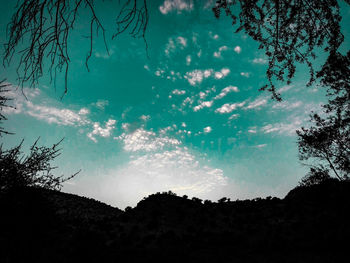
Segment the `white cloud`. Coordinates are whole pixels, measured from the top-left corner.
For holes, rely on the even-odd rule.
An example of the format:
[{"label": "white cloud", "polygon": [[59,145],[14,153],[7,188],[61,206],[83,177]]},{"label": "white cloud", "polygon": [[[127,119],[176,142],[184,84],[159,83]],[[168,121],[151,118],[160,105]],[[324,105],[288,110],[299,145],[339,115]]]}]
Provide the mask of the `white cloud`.
[{"label": "white cloud", "polygon": [[[40,105],[35,103],[36,99],[41,95],[42,95],[39,89],[30,89],[26,88],[22,90],[11,85],[9,90],[6,94],[7,97],[11,99],[12,105],[13,108],[9,107],[4,108],[3,111],[6,114],[23,114],[31,116],[37,119],[42,120],[48,123],[54,123],[59,125],[72,126],[78,126],[88,124],[89,120],[84,116],[73,110],[68,109],[60,107],[48,106],[43,103]],[[49,100],[50,103],[52,106],[53,102]],[[46,103],[48,100],[45,100]]]},{"label": "white cloud", "polygon": [[214,75],[215,79],[220,79],[225,77],[230,73],[230,69],[226,68],[222,68],[224,69],[221,69],[221,71],[217,72],[216,71]]},{"label": "white cloud", "polygon": [[302,122],[299,118],[295,118],[295,119],[288,123],[283,123],[269,124],[262,127],[261,130],[263,132],[266,134],[273,133],[281,134],[282,135],[291,136],[295,135],[296,131],[296,130],[300,128],[302,124]]},{"label": "white cloud", "polygon": [[230,120],[236,119],[241,115],[237,114],[234,114],[230,116],[229,119]]},{"label": "white cloud", "polygon": [[181,13],[181,11],[191,11],[193,8],[193,1],[191,0],[188,1],[184,0],[165,0],[161,6],[159,6],[159,8],[160,12],[164,15],[168,14],[169,12],[176,11],[179,13]]},{"label": "white cloud", "polygon": [[299,108],[303,103],[300,101],[296,101],[292,103],[291,102],[283,101],[281,102],[275,102],[277,103],[273,105],[272,108],[275,109],[291,110],[292,109]]},{"label": "white cloud", "polygon": [[90,113],[90,110],[86,108],[81,108],[78,113],[80,115],[86,115]]},{"label": "white cloud", "polygon": [[94,102],[93,105],[101,110],[104,110],[106,106],[110,105],[109,104],[109,101],[107,100],[103,100],[102,99],[98,100],[95,104]]},{"label": "white cloud", "polygon": [[257,127],[251,127],[248,131],[248,133],[253,133],[253,134],[257,133],[256,128]]},{"label": "white cloud", "polygon": [[177,38],[177,42],[181,44],[179,45],[182,45],[182,47],[186,47],[187,45],[187,39],[181,36],[180,36],[178,37]]},{"label": "white cloud", "polygon": [[207,197],[211,195],[219,195],[223,187],[227,185],[228,180],[224,175],[222,170],[205,165],[201,166],[194,155],[184,148],[175,149],[158,153],[151,153],[134,158],[123,167],[114,169],[107,172],[107,175],[99,176],[98,188],[101,192],[95,192],[95,196],[100,200],[122,208],[128,205],[134,206],[138,202],[144,197],[157,192],[161,192],[170,190],[180,195],[195,196],[201,198]]},{"label": "white cloud", "polygon": [[202,109],[203,108],[207,107],[211,107],[213,103],[213,101],[205,101],[201,103],[201,104],[194,107],[193,110],[196,112]]},{"label": "white cloud", "polygon": [[140,118],[140,120],[144,121],[148,121],[150,119],[150,115],[141,115]]},{"label": "white cloud", "polygon": [[184,90],[182,90],[176,89],[172,91],[172,94],[179,95],[183,95],[187,92]]},{"label": "white cloud", "polygon": [[113,205],[123,208],[128,205],[134,205],[144,197],[150,194],[170,190],[180,195],[196,196],[200,198],[211,196],[218,198],[221,194],[222,188],[226,186],[228,178],[224,176],[222,169],[210,167],[204,160],[199,161],[195,154],[190,152],[187,147],[181,147],[179,141],[173,138],[165,137],[164,135],[158,136],[155,132],[139,129],[131,134],[124,134],[118,138],[124,143],[124,149],[132,154],[130,161],[123,166],[112,169],[108,171],[101,171],[97,176],[90,176],[90,178],[98,178],[98,181],[85,179],[85,184],[95,185],[92,187],[84,187],[84,189],[93,189],[89,196],[93,197]]},{"label": "white cloud", "polygon": [[223,105],[219,108],[214,111],[220,113],[222,114],[225,113],[229,113],[238,108],[240,108],[244,106],[245,104],[245,102],[240,102],[242,103],[235,103],[231,104],[227,103]]},{"label": "white cloud", "polygon": [[177,139],[173,139],[166,136],[160,137],[156,137],[155,133],[151,131],[147,131],[141,128],[130,134],[125,134],[124,132],[121,136],[114,138],[123,140],[124,144],[124,150],[130,152],[143,151],[147,152],[161,150],[164,148],[181,144]]},{"label": "white cloud", "polygon": [[240,46],[236,46],[234,49],[234,51],[238,54],[242,53],[241,52],[241,47]]},{"label": "white cloud", "polygon": [[201,83],[202,82],[204,78],[206,78],[210,77],[213,72],[213,70],[212,69],[200,70],[197,69],[190,72],[187,72],[184,78],[186,78],[190,84],[190,85],[194,86]]},{"label": "white cloud", "polygon": [[287,91],[293,87],[293,85],[286,85],[284,86],[279,89],[278,88],[278,93],[283,93]]},{"label": "white cloud", "polygon": [[267,144],[258,144],[260,145],[255,145],[254,148],[258,148],[259,149],[263,148],[267,146]]},{"label": "white cloud", "polygon": [[221,58],[221,54],[223,50],[224,51],[228,50],[228,47],[226,46],[223,46],[219,47],[218,51],[214,52],[213,55],[213,56],[217,58]]},{"label": "white cloud", "polygon": [[208,126],[204,128],[203,131],[205,133],[210,133],[212,130],[213,129],[209,126]]},{"label": "white cloud", "polygon": [[186,58],[186,64],[188,67],[191,63],[192,59],[190,55],[187,55]]},{"label": "white cloud", "polygon": [[227,87],[226,87],[223,89],[222,90],[218,95],[214,97],[214,100],[216,100],[220,99],[224,97],[229,93],[232,91],[235,92],[239,92],[239,91],[238,87],[234,86],[229,86]]},{"label": "white cloud", "polygon": [[115,127],[116,120],[110,119],[105,123],[105,128],[103,128],[101,127],[99,122],[95,122],[93,125],[93,131],[87,134],[87,135],[90,139],[96,143],[97,142],[97,138],[96,140],[95,136],[108,137],[111,135],[111,132]]},{"label": "white cloud", "polygon": [[259,64],[264,65],[262,64],[267,64],[268,60],[267,62],[267,59],[261,58],[254,58],[252,62],[255,64]]},{"label": "white cloud", "polygon": [[266,104],[267,103],[267,99],[265,98],[257,98],[257,99],[250,103],[249,104],[246,108],[247,109],[255,109],[260,107]]},{"label": "white cloud", "polygon": [[249,72],[241,72],[240,75],[247,78],[250,76]]},{"label": "white cloud", "polygon": [[45,121],[49,123],[54,123],[59,125],[72,126],[78,126],[88,124],[89,122],[84,116],[80,115],[76,112],[72,110],[62,108],[64,109],[46,106],[36,105],[27,100],[25,104],[27,109],[22,112],[38,119]]}]

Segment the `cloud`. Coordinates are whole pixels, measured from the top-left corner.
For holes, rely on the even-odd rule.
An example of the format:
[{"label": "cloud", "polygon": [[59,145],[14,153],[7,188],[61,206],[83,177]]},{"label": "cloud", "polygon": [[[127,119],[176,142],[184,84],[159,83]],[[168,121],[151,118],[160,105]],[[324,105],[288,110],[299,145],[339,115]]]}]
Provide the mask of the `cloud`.
[{"label": "cloud", "polygon": [[254,148],[258,148],[259,149],[263,148],[267,146],[267,144],[261,144],[253,146]]},{"label": "cloud", "polygon": [[90,110],[86,108],[81,108],[78,113],[80,115],[86,115],[90,113]]},{"label": "cloud", "polygon": [[66,109],[61,109],[53,107],[46,106],[36,105],[29,101],[27,101],[26,104],[27,109],[26,114],[36,118],[47,122],[48,123],[54,123],[59,125],[72,126],[79,126],[84,125],[90,122],[83,116],[72,110]]},{"label": "cloud", "polygon": [[261,130],[263,133],[267,134],[272,133],[276,133],[282,135],[291,136],[295,135],[296,131],[296,130],[300,128],[302,124],[302,121],[298,118],[296,118],[289,123],[284,123],[268,124],[262,127]]},{"label": "cloud", "polygon": [[284,86],[279,89],[278,88],[278,93],[283,93],[289,90],[294,86],[292,85],[286,85]]},{"label": "cloud", "polygon": [[186,58],[186,64],[188,67],[191,63],[192,59],[190,55],[187,55]]},{"label": "cloud", "polygon": [[205,133],[210,133],[212,130],[213,129],[209,126],[208,126],[204,128],[203,131]]},{"label": "cloud", "polygon": [[[8,107],[3,109],[3,114],[23,114],[28,115],[40,120],[44,121],[50,124],[53,123],[60,125],[69,126],[79,126],[89,124],[90,122],[86,117],[88,109],[83,108],[78,111],[71,110],[66,108],[50,106],[43,104],[40,105],[35,103],[37,98],[42,95],[39,89],[30,89],[26,88],[22,90],[13,86],[6,94],[8,98],[12,99],[12,108]],[[53,103],[49,99],[49,102]],[[26,96],[24,98],[23,94]],[[48,100],[45,100],[46,103]]]},{"label": "cloud", "polygon": [[207,107],[211,107],[213,105],[213,101],[205,101],[201,103],[201,104],[194,107],[193,110],[196,112],[202,109],[203,108]]},{"label": "cloud", "polygon": [[106,100],[99,99],[97,102],[92,104],[94,106],[100,109],[100,110],[104,110],[106,106],[110,105],[109,104],[109,102],[110,101]]},{"label": "cloud", "polygon": [[147,152],[159,150],[171,146],[178,145],[181,143],[177,139],[173,139],[166,136],[157,137],[153,131],[147,131],[142,128],[140,128],[129,134],[124,133],[120,136],[114,138],[123,141],[124,145],[123,149],[128,152],[132,152],[143,151]]},{"label": "cloud", "polygon": [[266,104],[267,103],[267,99],[265,98],[257,98],[257,99],[250,103],[248,105],[245,109],[255,109],[260,107]]},{"label": "cloud", "polygon": [[93,131],[87,134],[88,138],[89,138],[96,143],[97,141],[96,136],[106,137],[110,137],[111,136],[111,132],[115,127],[116,120],[110,119],[105,123],[105,128],[103,128],[101,127],[99,122],[95,122],[93,125]]},{"label": "cloud", "polygon": [[222,114],[225,113],[229,113],[238,108],[240,108],[244,106],[246,102],[243,102],[239,103],[235,103],[231,104],[227,103],[223,105],[219,108],[214,111]]},{"label": "cloud", "polygon": [[184,90],[182,90],[176,89],[172,91],[172,94],[177,95],[183,95],[187,92]]},{"label": "cloud", "polygon": [[221,54],[223,50],[224,51],[228,50],[228,47],[226,46],[223,46],[219,47],[218,51],[214,52],[213,55],[213,56],[217,58],[221,58]]},{"label": "cloud", "polygon": [[229,86],[227,87],[226,87],[223,89],[222,90],[218,95],[214,97],[214,100],[216,100],[220,99],[224,97],[229,93],[232,91],[235,92],[239,92],[239,91],[238,87],[234,86]]},{"label": "cloud", "polygon": [[187,45],[187,39],[183,37],[179,36],[178,38],[177,36],[177,42],[181,45],[183,46],[181,47],[186,47]]},{"label": "cloud", "polygon": [[142,115],[138,118],[141,120],[146,122],[147,121],[151,118],[150,115]]},{"label": "cloud", "polygon": [[176,11],[179,13],[181,13],[181,11],[189,11],[193,10],[193,1],[191,0],[188,1],[184,0],[165,0],[161,6],[159,6],[159,8],[160,12],[164,15],[168,14],[170,12]]},{"label": "cloud", "polygon": [[253,134],[257,133],[256,127],[251,127],[248,131],[248,133],[253,133]]},{"label": "cloud", "polygon": [[225,77],[230,73],[230,69],[226,68],[222,68],[224,69],[221,69],[221,71],[217,72],[216,71],[214,75],[215,79],[220,79]]},{"label": "cloud", "polygon": [[241,72],[240,75],[247,78],[250,76],[249,72]]},{"label": "cloud", "polygon": [[209,77],[212,75],[213,71],[212,69],[200,70],[197,69],[190,72],[187,72],[184,78],[186,78],[190,84],[190,85],[194,86],[201,83],[203,80],[204,79]]},{"label": "cloud", "polygon": [[274,109],[278,109],[289,110],[293,109],[298,108],[303,104],[301,101],[296,101],[292,103],[291,102],[283,101],[282,102],[278,102],[271,107]]},{"label": "cloud", "polygon": [[[152,193],[171,190],[179,195],[184,195],[202,197],[214,196],[216,197],[221,196],[222,188],[226,186],[228,178],[224,176],[223,170],[212,167],[205,161],[198,158],[195,153],[180,145],[182,144],[176,139],[162,135],[158,135],[154,132],[142,128],[130,134],[124,134],[118,137],[124,144],[124,150],[132,154],[130,161],[123,165],[106,171],[99,171],[97,175],[82,180],[78,185],[84,189],[89,189],[89,196],[96,198],[109,204],[123,208],[129,205],[133,206],[144,197]],[[88,187],[88,185],[94,185],[94,187]],[[76,188],[74,192],[80,192]]]},{"label": "cloud", "polygon": [[240,46],[236,46],[234,49],[234,51],[238,54],[242,53],[241,52],[241,47]]},{"label": "cloud", "polygon": [[260,65],[267,64],[268,60],[267,62],[267,59],[261,58],[254,58],[252,62],[252,63],[257,64],[262,64]]}]

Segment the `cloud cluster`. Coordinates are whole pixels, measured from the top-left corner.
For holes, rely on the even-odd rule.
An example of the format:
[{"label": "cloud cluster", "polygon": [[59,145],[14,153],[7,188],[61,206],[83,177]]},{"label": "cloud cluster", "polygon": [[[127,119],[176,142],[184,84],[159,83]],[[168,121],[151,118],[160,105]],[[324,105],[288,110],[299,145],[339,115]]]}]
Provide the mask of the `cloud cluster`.
[{"label": "cloud cluster", "polygon": [[140,128],[129,134],[124,133],[120,136],[114,138],[117,140],[122,140],[124,144],[123,150],[130,152],[136,152],[140,151],[147,152],[161,150],[167,147],[172,146],[179,145],[181,142],[176,139],[165,136],[157,137],[153,131],[147,131],[142,128]]},{"label": "cloud cluster", "polygon": [[12,99],[13,103],[12,108],[4,108],[4,114],[23,114],[31,116],[35,118],[46,122],[50,124],[54,123],[55,124],[66,126],[81,126],[86,125],[90,123],[86,116],[88,113],[88,109],[82,108],[78,111],[76,111],[65,108],[50,106],[43,104],[37,104],[33,102],[35,98],[39,97],[41,93],[39,89],[24,89],[22,95],[22,90],[13,86],[7,93],[6,96],[11,99]]},{"label": "cloud cluster", "polygon": [[165,0],[161,6],[159,6],[159,9],[162,14],[165,15],[171,12],[176,11],[179,13],[181,13],[181,11],[191,11],[193,8],[193,1],[191,0],[188,1],[184,0]]},{"label": "cloud cluster", "polygon": [[299,130],[302,125],[302,120],[301,122],[300,118],[296,118],[290,122],[286,123],[282,123],[268,124],[262,127],[261,130],[263,133],[267,134],[272,133],[276,133],[282,135],[290,136],[294,136],[298,128]]},{"label": "cloud cluster", "polygon": [[222,90],[219,94],[214,97],[214,100],[216,100],[220,99],[224,97],[229,93],[232,92],[239,92],[239,91],[238,87],[234,86],[230,86],[226,87],[223,89]]},{"label": "cloud cluster", "polygon": [[87,134],[88,138],[89,138],[96,143],[97,141],[96,136],[106,137],[110,137],[111,136],[111,132],[115,127],[116,120],[110,119],[105,123],[105,128],[101,127],[99,122],[95,122],[93,125],[93,131]]},{"label": "cloud cluster", "polygon": [[[92,125],[94,129],[86,135],[93,141],[97,142],[96,136],[105,137],[111,136],[111,132],[115,127],[116,120],[111,119],[107,121],[103,129],[98,122],[94,122],[89,118],[90,110],[84,106],[78,110],[74,110],[64,107],[63,103],[58,103],[49,98],[45,97],[45,95],[41,93],[39,89],[30,89],[26,88],[22,90],[11,85],[11,89],[6,93],[6,97],[12,99],[12,107],[4,108],[3,113],[7,115],[10,114],[22,114],[27,115],[50,124],[54,124],[63,126],[80,127],[86,127]],[[103,110],[108,103],[108,100],[99,100],[92,105]]]},{"label": "cloud cluster", "polygon": [[219,108],[216,109],[215,112],[223,114],[225,113],[229,113],[237,109],[238,108],[242,108],[245,104],[246,102],[244,101],[240,103],[235,103],[229,104],[231,103],[226,103]]},{"label": "cloud cluster", "polygon": [[204,79],[206,79],[212,76],[216,79],[220,79],[224,78],[230,73],[230,69],[226,68],[223,68],[219,71],[215,71],[212,69],[206,69],[204,70],[196,69],[185,74],[184,78],[187,79],[190,85],[194,86],[201,83]]},{"label": "cloud cluster", "polygon": [[254,109],[258,108],[267,104],[267,99],[263,97],[259,97],[253,101],[251,103],[250,102],[246,108],[247,109]]},{"label": "cloud cluster", "polygon": [[[95,193],[100,200],[120,206],[125,206],[121,200],[125,200],[130,204],[134,205],[145,196],[160,191],[166,191],[171,190],[180,195],[185,194],[191,196],[205,196],[213,192],[219,193],[222,188],[227,184],[227,179],[224,175],[222,170],[210,167],[206,162],[200,159],[186,147],[182,146],[180,140],[164,135],[171,127],[164,129],[164,132],[158,134],[154,132],[140,128],[131,133],[125,134],[115,138],[123,144],[123,148],[126,152],[131,154],[131,160],[122,166],[103,173],[108,174],[100,177],[100,184],[97,188],[101,189],[101,193]],[[211,127],[207,126],[203,131],[207,133],[211,131]]]}]

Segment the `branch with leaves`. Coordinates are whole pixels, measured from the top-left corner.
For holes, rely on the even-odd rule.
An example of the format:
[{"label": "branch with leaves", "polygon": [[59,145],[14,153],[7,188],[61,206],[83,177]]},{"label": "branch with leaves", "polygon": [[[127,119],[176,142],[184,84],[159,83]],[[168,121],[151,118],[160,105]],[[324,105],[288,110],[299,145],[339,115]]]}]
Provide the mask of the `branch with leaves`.
[{"label": "branch with leaves", "polygon": [[[281,100],[281,96],[276,90],[273,80],[282,81],[286,81],[289,85],[295,74],[297,63],[306,64],[309,69],[310,75],[308,85],[311,85],[315,80],[315,72],[311,61],[316,58],[316,49],[323,48],[328,54],[336,52],[340,45],[344,41],[344,37],[340,30],[340,22],[341,20],[339,2],[334,0],[319,0],[315,1],[299,0],[266,0],[262,1],[250,0],[245,1],[239,0],[217,0],[213,10],[214,14],[218,19],[221,15],[221,9],[232,19],[232,24],[238,26],[236,32],[243,32],[259,43],[259,49],[263,49],[268,59],[268,68],[266,72],[268,80],[268,84],[263,86],[260,90],[267,90],[271,92],[274,99]],[[350,5],[349,0],[344,1]]]},{"label": "branch with leaves", "polygon": [[350,172],[350,50],[347,55],[343,55],[337,52],[332,53],[329,57],[322,69],[318,74],[322,85],[327,88],[327,95],[329,99],[328,104],[324,105],[322,115],[314,113],[311,117],[312,126],[308,128],[303,128],[297,132],[298,136],[299,154],[299,158],[303,161],[311,159],[317,159],[320,164],[312,167],[311,175],[328,173],[329,170],[340,180],[348,179]]}]

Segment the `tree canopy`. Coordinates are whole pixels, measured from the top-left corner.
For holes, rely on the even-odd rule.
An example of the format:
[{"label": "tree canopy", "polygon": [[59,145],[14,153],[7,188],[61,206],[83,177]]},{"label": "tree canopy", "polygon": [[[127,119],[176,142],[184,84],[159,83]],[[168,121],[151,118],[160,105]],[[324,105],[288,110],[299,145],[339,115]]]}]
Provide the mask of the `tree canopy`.
[{"label": "tree canopy", "polygon": [[350,50],[347,55],[343,55],[337,52],[331,54],[326,63],[318,74],[318,76],[321,80],[321,84],[327,89],[327,95],[329,99],[328,104],[323,106],[323,114],[313,113],[310,120],[312,124],[310,128],[303,128],[299,131],[297,131],[300,157],[300,160],[305,161],[314,158],[319,162],[311,165],[310,178],[319,176],[323,177],[326,174],[332,174],[339,179],[347,179],[350,172]]}]

